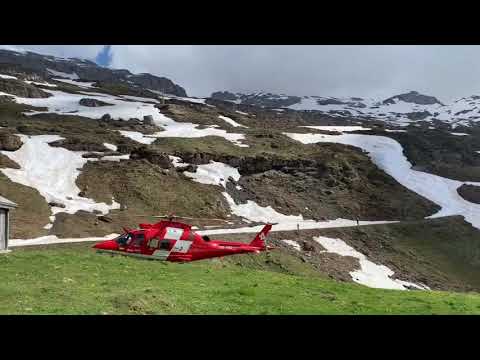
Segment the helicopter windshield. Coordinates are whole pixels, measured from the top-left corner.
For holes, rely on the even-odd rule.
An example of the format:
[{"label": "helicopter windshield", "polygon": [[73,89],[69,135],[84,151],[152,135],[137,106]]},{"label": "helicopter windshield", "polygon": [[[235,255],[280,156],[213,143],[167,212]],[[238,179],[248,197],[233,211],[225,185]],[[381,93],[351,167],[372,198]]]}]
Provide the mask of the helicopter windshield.
[{"label": "helicopter windshield", "polygon": [[132,238],[132,235],[129,233],[125,233],[116,238],[115,240],[119,245],[123,245],[124,246],[128,244]]}]

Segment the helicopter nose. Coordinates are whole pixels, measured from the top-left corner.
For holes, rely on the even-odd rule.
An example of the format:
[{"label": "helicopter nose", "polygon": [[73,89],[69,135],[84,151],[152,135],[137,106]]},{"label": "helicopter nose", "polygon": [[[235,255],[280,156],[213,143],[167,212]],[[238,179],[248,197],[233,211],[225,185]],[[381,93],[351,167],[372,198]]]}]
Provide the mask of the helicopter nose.
[{"label": "helicopter nose", "polygon": [[93,248],[105,250],[118,250],[118,245],[116,241],[112,240],[107,240],[94,245]]}]

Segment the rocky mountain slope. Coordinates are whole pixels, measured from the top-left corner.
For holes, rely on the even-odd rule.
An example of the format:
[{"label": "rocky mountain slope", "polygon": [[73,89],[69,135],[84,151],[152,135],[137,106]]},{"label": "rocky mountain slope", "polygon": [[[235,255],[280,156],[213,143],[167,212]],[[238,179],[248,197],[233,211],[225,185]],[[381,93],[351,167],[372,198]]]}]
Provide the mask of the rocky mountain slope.
[{"label": "rocky mountain slope", "polygon": [[[480,145],[480,135],[474,123],[457,124],[454,132],[449,121],[419,120],[399,121],[405,126],[399,129],[378,114],[373,118],[361,115],[358,111],[378,113],[378,109],[410,104],[407,114],[445,106],[433,98],[415,93],[403,94],[383,101],[379,107],[360,98],[342,99],[310,97],[301,98],[257,94],[252,98],[226,93],[207,99],[189,98],[183,89],[168,81],[148,74],[134,75],[125,70],[105,69],[87,61],[1,51],[0,57],[0,194],[20,205],[12,214],[11,238],[14,246],[100,237],[120,231],[122,227],[155,220],[151,216],[172,213],[195,218],[222,218],[223,224],[193,219],[192,224],[209,234],[257,232],[259,222],[276,222],[275,231],[300,230],[294,238],[272,237],[280,250],[314,266],[315,270],[341,281],[354,281],[367,286],[397,289],[431,289],[480,290],[480,284],[466,274],[476,267],[476,260],[470,257],[468,268],[461,265],[465,250],[475,244],[480,220],[480,206],[472,200],[476,195]],[[416,228],[434,237],[438,225],[462,246],[455,261],[443,261],[450,246],[447,237],[440,248],[432,241],[423,255],[414,256],[405,249],[424,249],[422,239],[413,235]],[[301,111],[294,108],[311,101],[327,111]],[[329,111],[329,107],[341,107],[351,112],[347,115]],[[357,230],[334,230],[331,234],[321,232],[323,228],[349,228]],[[386,226],[380,230],[359,230],[367,226]],[[428,260],[428,266],[413,266]]]},{"label": "rocky mountain slope", "polygon": [[218,100],[227,101],[239,104],[254,105],[281,111],[286,109],[302,111],[314,111],[337,117],[354,118],[366,120],[380,120],[396,126],[404,126],[419,121],[434,123],[438,121],[450,125],[454,128],[458,126],[469,126],[477,122],[480,118],[480,96],[473,95],[469,97],[459,99],[449,104],[443,104],[437,98],[412,91],[402,94],[395,95],[386,99],[378,99],[355,97],[343,98],[315,96],[294,96],[261,92],[255,92],[246,94],[225,91],[212,93],[211,97]]},{"label": "rocky mountain slope", "polygon": [[133,74],[127,70],[114,70],[99,66],[92,61],[81,59],[60,58],[52,56],[42,55],[30,52],[16,52],[0,49],[0,73],[10,75],[26,74],[31,76],[34,81],[36,77],[48,80],[54,78],[81,79],[85,81],[100,82],[107,84],[114,84],[153,90],[168,94],[184,97],[187,95],[184,89],[167,78],[144,73],[145,74]]}]

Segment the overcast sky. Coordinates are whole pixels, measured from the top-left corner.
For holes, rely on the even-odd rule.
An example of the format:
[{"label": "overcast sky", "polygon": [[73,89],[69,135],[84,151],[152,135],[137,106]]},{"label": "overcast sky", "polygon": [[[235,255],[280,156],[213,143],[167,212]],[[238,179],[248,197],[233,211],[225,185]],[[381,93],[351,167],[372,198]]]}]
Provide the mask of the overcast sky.
[{"label": "overcast sky", "polygon": [[263,46],[259,45],[245,46],[206,46],[202,45],[188,46],[147,46],[143,45],[106,47],[101,45],[84,46],[38,45],[18,45],[18,47],[36,52],[65,57],[80,57],[94,60],[113,68],[125,68],[135,73],[146,72],[167,77],[185,88],[190,96],[209,96],[213,91],[226,90],[243,92],[260,90],[295,95],[352,96],[385,98],[403,92],[413,90],[438,97],[442,101],[448,102],[461,97],[480,93],[480,46],[367,46],[363,45],[347,46]]}]

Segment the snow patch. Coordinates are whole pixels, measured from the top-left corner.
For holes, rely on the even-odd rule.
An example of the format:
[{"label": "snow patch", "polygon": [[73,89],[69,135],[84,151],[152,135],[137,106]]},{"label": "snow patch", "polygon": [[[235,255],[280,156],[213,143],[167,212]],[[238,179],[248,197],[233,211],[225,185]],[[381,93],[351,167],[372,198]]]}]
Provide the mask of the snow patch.
[{"label": "snow patch", "polygon": [[26,83],[36,85],[50,87],[57,87],[57,85],[55,84],[51,84],[47,82],[39,82],[31,81],[25,80],[27,81],[23,81]]},{"label": "snow patch", "polygon": [[155,137],[147,136],[139,132],[133,131],[127,131],[119,130],[118,132],[123,136],[127,137],[135,141],[144,144],[148,144],[146,145],[153,143],[156,139]]},{"label": "snow patch", "polygon": [[[301,214],[297,216],[293,215],[286,215],[279,213],[270,206],[263,207],[254,202],[249,200],[244,204],[236,204],[231,196],[224,191],[223,194],[231,208],[232,213],[249,221],[268,223],[279,223],[274,226],[278,231],[283,230],[312,229],[332,227],[343,227],[356,226],[357,222],[353,220],[340,219],[323,221],[318,222],[313,220],[305,220]],[[396,221],[359,221],[359,225],[392,223]]]},{"label": "snow patch", "polygon": [[126,154],[122,155],[114,155],[104,156],[100,159],[90,159],[90,161],[100,160],[103,161],[111,161],[118,162],[121,160],[126,160],[130,159],[130,154]]},{"label": "snow patch", "polygon": [[226,188],[226,183],[231,176],[236,182],[240,179],[240,175],[237,169],[226,164],[220,162],[210,161],[209,164],[198,165],[195,173],[188,172],[184,172],[185,175],[191,178],[195,181],[203,184],[207,184],[220,185]]},{"label": "snow patch", "polygon": [[249,147],[249,145],[243,143],[240,141],[245,139],[245,135],[236,133],[229,133],[222,129],[217,129],[217,125],[212,125],[206,128],[202,129],[196,128],[200,125],[189,123],[177,123],[169,119],[170,123],[162,124],[162,122],[158,121],[157,125],[164,127],[165,130],[154,134],[153,136],[158,137],[168,137],[191,138],[196,138],[208,136],[217,136],[222,137],[236,145],[240,147]]},{"label": "snow patch", "polygon": [[387,129],[383,129],[387,132],[396,133],[404,132],[403,133],[407,132],[407,130],[399,130]]},{"label": "snow patch", "polygon": [[75,73],[67,73],[56,71],[52,69],[47,68],[47,71],[51,73],[52,75],[62,77],[73,80],[79,79],[78,75]]},{"label": "snow patch", "polygon": [[[271,231],[275,232],[278,231],[288,231],[300,229],[301,230],[322,229],[327,228],[338,228],[358,226],[373,225],[395,223],[398,221],[360,221],[359,225],[357,225],[356,221],[338,218],[340,219],[323,221],[319,222],[311,220],[305,220],[302,222],[295,222],[295,221],[279,223],[274,225]],[[251,226],[229,229],[202,230],[198,232],[201,235],[237,234],[240,233],[257,233],[263,229],[264,225],[259,225],[257,226]]]},{"label": "snow patch", "polygon": [[241,127],[248,128],[248,127],[243,125],[236,122],[232,119],[228,117],[220,115],[219,114],[219,118],[223,120],[229,124],[235,127]]},{"label": "snow patch", "polygon": [[[134,118],[143,119],[144,116],[151,115],[155,124],[165,130],[148,136],[146,140],[144,135],[140,135],[130,132],[129,134],[135,137],[136,141],[147,144],[153,142],[155,137],[169,137],[192,138],[211,136],[217,136],[222,137],[236,145],[242,147],[249,147],[240,141],[245,139],[245,134],[229,133],[222,129],[218,129],[218,125],[212,125],[206,128],[198,129],[199,124],[177,122],[161,113],[154,105],[136,101],[127,101],[118,97],[105,94],[95,93],[86,93],[91,98],[107,102],[113,105],[98,107],[84,107],[79,104],[80,99],[86,97],[81,94],[73,94],[52,90],[44,90],[53,96],[46,98],[23,98],[11,95],[17,102],[38,107],[47,107],[49,112],[53,112],[64,115],[74,114],[94,119],[98,119],[107,113],[114,119],[127,119]],[[27,115],[39,114],[44,112],[33,111],[24,113]]]},{"label": "snow patch", "polygon": [[315,129],[319,130],[330,131],[339,132],[344,133],[342,132],[361,131],[367,131],[372,129],[370,128],[366,128],[362,126],[300,126],[302,127]]},{"label": "snow patch", "polygon": [[79,242],[89,242],[104,241],[108,240],[113,239],[121,235],[113,233],[102,237],[77,238],[59,238],[55,235],[50,235],[36,238],[28,239],[9,239],[9,247],[17,247],[33,245],[43,245],[64,243]]},{"label": "snow patch", "polygon": [[169,157],[172,162],[173,166],[177,168],[178,167],[180,168],[189,166],[190,164],[188,163],[184,163],[182,159],[179,157],[171,155],[169,155]]},{"label": "snow patch", "polygon": [[127,95],[120,95],[121,98],[125,99],[130,100],[147,103],[150,102],[159,103],[158,99],[152,98],[148,98],[135,96]]},{"label": "snow patch", "polygon": [[283,240],[281,241],[292,247],[298,251],[301,251],[301,247],[300,246],[296,241],[292,240]]},{"label": "snow patch", "polygon": [[117,151],[117,149],[118,149],[116,145],[107,143],[103,143],[104,146],[108,149],[112,151]]},{"label": "snow patch", "polygon": [[53,215],[62,212],[73,214],[81,209],[90,212],[96,210],[106,215],[111,209],[120,209],[120,204],[112,200],[112,204],[98,203],[91,199],[78,196],[80,191],[75,182],[83,165],[89,160],[81,157],[84,152],[75,152],[59,147],[48,146],[49,142],[64,139],[56,135],[47,135],[29,136],[18,134],[24,144],[19,150],[12,152],[2,151],[2,153],[18,164],[22,168],[16,169],[5,168],[0,169],[11,181],[37,189],[47,202],[55,202],[65,205],[65,208],[57,207],[51,207]]},{"label": "snow patch", "polygon": [[306,144],[311,143],[323,142],[338,143],[355,146],[364,150],[376,165],[397,180],[400,184],[422,196],[441,206],[441,210],[430,217],[438,217],[454,215],[459,215],[464,216],[465,220],[470,223],[476,228],[480,229],[480,205],[472,203],[464,199],[458,194],[457,189],[464,184],[468,184],[480,186],[480,183],[474,182],[462,182],[419,171],[413,170],[411,164],[404,155],[402,146],[395,140],[387,137],[370,135],[352,134],[333,135],[286,133],[291,138]]},{"label": "snow patch", "polygon": [[[263,207],[253,201],[249,200],[244,204],[236,204],[232,197],[226,192],[221,193],[227,201],[230,207],[231,213],[240,217],[247,223],[253,222],[278,223],[275,227],[279,229],[287,230],[302,229],[313,229],[329,227],[345,227],[349,226],[375,224],[391,223],[396,221],[361,221],[357,222],[353,220],[339,219],[319,222],[312,220],[305,220],[301,214],[297,216],[291,215],[284,215],[274,210],[271,206]],[[226,164],[212,161],[208,164],[198,165],[196,173],[184,172],[186,176],[191,177],[194,181],[205,184],[221,185],[226,189],[226,182],[230,176],[237,182],[240,178],[240,174],[237,169]],[[174,163],[174,167],[190,165],[182,162],[181,158],[170,156]],[[218,233],[232,233],[242,232],[237,229],[228,229]],[[243,189],[237,185],[237,190]]]},{"label": "snow patch", "polygon": [[340,239],[319,236],[314,238],[314,240],[323,246],[327,250],[324,252],[329,252],[338,254],[342,256],[350,256],[358,259],[360,263],[360,269],[350,272],[353,281],[366,286],[374,288],[394,289],[401,290],[408,290],[407,285],[419,289],[424,289],[429,290],[428,287],[418,285],[404,281],[399,281],[390,277],[395,273],[390,269],[383,265],[378,265],[368,260],[365,255],[360,253]]},{"label": "snow patch", "polygon": [[14,76],[2,74],[0,74],[0,78],[3,79],[11,79],[18,80],[18,78]]},{"label": "snow patch", "polygon": [[94,82],[83,82],[67,79],[53,78],[53,80],[66,83],[72,85],[84,88],[90,88],[95,87],[92,85],[96,83]]}]

